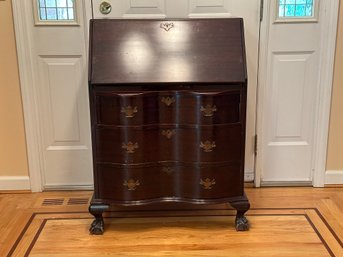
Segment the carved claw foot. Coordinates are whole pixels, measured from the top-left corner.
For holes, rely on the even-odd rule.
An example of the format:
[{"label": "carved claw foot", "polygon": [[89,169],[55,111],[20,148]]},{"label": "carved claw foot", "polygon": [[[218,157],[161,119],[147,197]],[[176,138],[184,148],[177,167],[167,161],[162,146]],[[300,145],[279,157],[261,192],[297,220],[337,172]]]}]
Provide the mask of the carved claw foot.
[{"label": "carved claw foot", "polygon": [[102,235],[104,231],[104,223],[103,219],[95,219],[92,223],[89,230],[90,232],[90,234],[97,235]]},{"label": "carved claw foot", "polygon": [[249,223],[248,219],[244,216],[237,216],[235,222],[235,226],[237,231],[245,231],[249,230]]}]

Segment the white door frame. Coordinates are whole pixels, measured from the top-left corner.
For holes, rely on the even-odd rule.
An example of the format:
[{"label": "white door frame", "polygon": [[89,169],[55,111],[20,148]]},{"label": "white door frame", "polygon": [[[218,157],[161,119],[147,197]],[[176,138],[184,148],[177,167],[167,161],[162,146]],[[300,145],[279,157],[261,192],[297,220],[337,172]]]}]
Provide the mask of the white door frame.
[{"label": "white door frame", "polygon": [[[42,133],[39,118],[39,112],[37,100],[37,93],[34,86],[37,82],[34,76],[35,64],[34,60],[32,40],[31,36],[33,35],[32,29],[33,13],[30,12],[32,4],[32,0],[12,0],[12,5],[16,40],[19,71],[21,91],[25,126],[26,140],[28,159],[29,172],[31,191],[34,192],[41,192],[43,189],[42,179],[43,177],[42,170],[44,166],[43,160],[44,160],[41,150],[43,146]],[[92,15],[91,0],[86,0],[83,4],[83,8],[85,35],[85,42],[88,46],[88,22]]]},{"label": "white door frame", "polygon": [[[314,187],[323,187],[325,182],[328,137],[332,87],[333,79],[334,63],[336,40],[338,16],[339,4],[339,0],[320,0],[320,8],[325,10],[320,11],[320,25],[321,35],[319,65],[319,85],[317,95],[317,104],[315,112],[314,145],[312,158],[313,176],[313,181],[312,183]],[[262,129],[263,119],[263,106],[266,93],[265,86],[267,79],[267,57],[270,22],[274,17],[270,17],[271,9],[271,2],[276,0],[265,0],[263,14],[264,18],[261,23],[260,36],[260,47],[259,68],[257,102],[257,132],[258,138],[264,138]],[[263,156],[261,140],[258,140],[257,145],[258,151],[256,161],[255,186],[258,187],[261,185],[261,180]]]}]

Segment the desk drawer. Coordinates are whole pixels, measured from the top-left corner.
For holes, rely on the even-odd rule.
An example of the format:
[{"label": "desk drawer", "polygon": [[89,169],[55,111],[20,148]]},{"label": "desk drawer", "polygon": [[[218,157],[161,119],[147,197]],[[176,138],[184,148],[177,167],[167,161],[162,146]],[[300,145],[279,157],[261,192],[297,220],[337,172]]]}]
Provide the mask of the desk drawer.
[{"label": "desk drawer", "polygon": [[240,122],[240,117],[241,113],[240,108],[240,91],[202,92],[180,91],[163,91],[159,92],[121,93],[98,92],[95,97],[95,102],[97,110],[96,117],[97,124],[112,125],[123,125],[164,124],[198,124],[202,125],[219,124],[228,124]]},{"label": "desk drawer", "polygon": [[131,164],[129,163],[141,163],[161,161],[207,162],[215,162],[241,160],[243,143],[242,140],[242,127],[238,124],[235,125],[199,126],[200,127],[164,126],[136,127],[124,128],[98,128],[96,131],[96,157],[98,162]]},{"label": "desk drawer", "polygon": [[243,194],[241,178],[242,170],[239,162],[227,164],[197,165],[174,163],[157,164],[148,166],[126,165],[111,165],[97,164],[98,198],[104,199],[108,199],[120,202],[133,201],[148,201],[153,199],[170,198],[174,200],[206,200],[226,198]]}]

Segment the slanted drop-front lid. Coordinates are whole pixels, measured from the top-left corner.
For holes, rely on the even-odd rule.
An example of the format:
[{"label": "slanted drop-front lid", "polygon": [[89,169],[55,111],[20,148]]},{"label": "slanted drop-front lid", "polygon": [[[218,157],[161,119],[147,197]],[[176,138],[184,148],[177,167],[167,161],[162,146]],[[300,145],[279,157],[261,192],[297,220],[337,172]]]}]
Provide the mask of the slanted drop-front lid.
[{"label": "slanted drop-front lid", "polygon": [[243,83],[247,80],[245,57],[243,22],[242,18],[230,18],[226,19],[200,19],[178,20],[133,20],[107,19],[91,20],[90,33],[90,60],[89,79],[91,84],[162,83]]}]

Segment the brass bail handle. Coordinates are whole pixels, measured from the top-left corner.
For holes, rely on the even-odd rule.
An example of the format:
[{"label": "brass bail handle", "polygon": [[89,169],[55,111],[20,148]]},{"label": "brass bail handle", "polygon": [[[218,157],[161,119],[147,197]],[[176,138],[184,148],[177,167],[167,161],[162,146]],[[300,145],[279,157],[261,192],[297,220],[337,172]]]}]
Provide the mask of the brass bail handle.
[{"label": "brass bail handle", "polygon": [[101,13],[106,15],[110,13],[112,9],[112,7],[110,3],[105,1],[104,1],[100,4],[99,9]]}]

